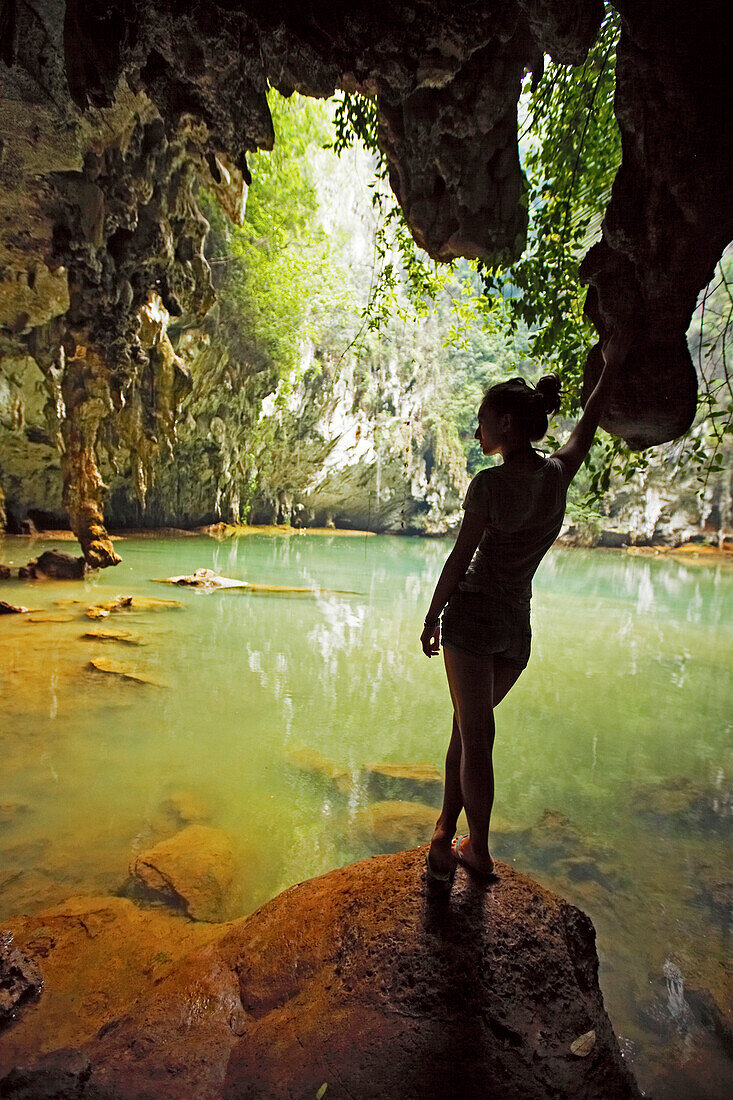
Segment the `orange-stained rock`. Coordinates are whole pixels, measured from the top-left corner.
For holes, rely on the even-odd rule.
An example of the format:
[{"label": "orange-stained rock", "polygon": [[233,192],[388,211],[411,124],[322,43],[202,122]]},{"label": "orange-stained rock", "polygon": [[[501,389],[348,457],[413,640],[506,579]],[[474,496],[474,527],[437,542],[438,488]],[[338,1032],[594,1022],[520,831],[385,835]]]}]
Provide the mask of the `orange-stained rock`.
[{"label": "orange-stained rock", "polygon": [[133,881],[176,907],[183,908],[194,919],[213,922],[225,920],[239,912],[238,872],[237,859],[231,838],[222,830],[199,824],[192,824],[136,856],[129,867]]},{"label": "orange-stained rock", "polygon": [[16,1063],[62,1046],[79,1046],[91,1037],[105,1024],[122,1014],[134,1000],[161,980],[184,955],[223,933],[220,927],[197,923],[162,910],[141,909],[128,899],[115,897],[76,897],[36,915],[15,917],[3,925],[3,933],[12,934],[14,946],[40,971],[44,987],[39,1001],[21,1008],[19,1022],[0,1035],[0,1067],[5,1074]]},{"label": "orange-stained rock", "polygon": [[110,630],[101,627],[91,629],[80,636],[82,640],[89,640],[103,642],[109,641],[136,647],[143,646],[148,644],[137,635],[130,631],[124,630]]},{"label": "orange-stained rock", "polygon": [[360,862],[288,889],[250,917],[231,926],[221,938],[189,956],[125,1014],[82,1047],[19,1065],[2,1083],[6,1100],[111,1099],[275,1100],[325,1095],[336,1100],[429,1100],[495,1098],[503,1100],[618,1100],[640,1096],[623,1062],[598,989],[594,928],[582,912],[501,863],[497,879],[484,884],[460,867],[450,892],[434,893],[425,886],[423,848]]}]

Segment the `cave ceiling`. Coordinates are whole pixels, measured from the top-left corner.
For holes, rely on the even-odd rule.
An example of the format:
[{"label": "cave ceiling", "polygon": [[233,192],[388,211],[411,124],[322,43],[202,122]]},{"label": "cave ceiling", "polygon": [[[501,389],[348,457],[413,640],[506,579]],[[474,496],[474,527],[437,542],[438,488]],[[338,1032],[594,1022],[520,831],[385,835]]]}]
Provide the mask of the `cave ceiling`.
[{"label": "cave ceiling", "polygon": [[[268,82],[282,92],[325,97],[342,88],[376,95],[390,182],[417,242],[434,258],[477,257],[490,263],[519,257],[526,242],[527,210],[517,145],[517,100],[525,73],[540,73],[546,54],[564,65],[582,64],[604,15],[601,0],[430,0],[288,3],[271,0],[142,3],[138,0],[4,0],[0,7],[0,355],[32,354],[43,372],[60,431],[65,505],[90,563],[111,564],[115,557],[101,522],[100,448],[113,451],[123,437],[137,454],[142,489],[146,463],[170,438],[187,378],[164,333],[168,316],[202,317],[215,300],[203,249],[207,226],[194,201],[198,180],[215,189],[232,219],[242,216],[249,152],[271,148],[275,137],[265,95]],[[616,112],[624,153],[604,222],[602,238],[582,261],[581,276],[588,285],[586,309],[601,338],[622,328],[633,341],[625,374],[602,424],[637,448],[669,440],[686,431],[695,412],[696,376],[684,338],[696,300],[733,232],[729,57],[731,4],[705,0],[694,5],[658,0],[617,0],[623,28],[617,54]],[[592,384],[601,363],[598,344],[587,358],[586,386]]]}]

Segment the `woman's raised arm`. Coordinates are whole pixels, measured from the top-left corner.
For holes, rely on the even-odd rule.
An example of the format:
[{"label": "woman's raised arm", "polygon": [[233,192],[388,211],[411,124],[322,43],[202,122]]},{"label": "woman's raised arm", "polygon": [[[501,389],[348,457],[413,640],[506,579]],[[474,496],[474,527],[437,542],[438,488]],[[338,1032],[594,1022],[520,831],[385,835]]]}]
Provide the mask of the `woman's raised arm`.
[{"label": "woman's raised arm", "polygon": [[593,391],[587,401],[582,415],[566,443],[554,454],[561,461],[565,469],[568,482],[574,477],[590,449],[615,376],[619,367],[626,359],[630,341],[625,335],[614,333],[601,348],[605,366]]}]

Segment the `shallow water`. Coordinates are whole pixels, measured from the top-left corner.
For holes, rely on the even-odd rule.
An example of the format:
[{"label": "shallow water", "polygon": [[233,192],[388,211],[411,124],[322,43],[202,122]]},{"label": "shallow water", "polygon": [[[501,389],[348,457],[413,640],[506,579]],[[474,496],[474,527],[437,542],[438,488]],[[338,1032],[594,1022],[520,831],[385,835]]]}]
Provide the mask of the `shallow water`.
[{"label": "shallow water", "polygon": [[[207,805],[206,819],[236,837],[242,867],[242,913],[293,883],[380,850],[364,829],[363,811],[370,803],[362,767],[372,762],[425,762],[442,766],[450,725],[450,705],[441,662],[423,658],[418,641],[422,618],[449,543],[422,539],[257,535],[219,543],[205,536],[122,541],[123,564],[84,582],[1,582],[0,599],[58,613],[54,622],[0,617],[0,688],[4,802],[20,804],[2,830],[0,897],[3,915],[37,910],[73,894],[121,890],[131,857],[173,830],[165,799],[183,789]],[[649,559],[601,551],[555,550],[545,560],[535,582],[533,654],[528,669],[497,712],[495,853],[581,905],[596,925],[605,1003],[641,1084],[656,1097],[725,1097],[733,1083],[723,1024],[732,1020],[730,839],[733,834],[733,570],[729,565]],[[234,590],[207,594],[151,581],[203,567],[253,582],[323,588],[315,596],[259,595]],[[98,625],[83,617],[86,605],[122,593],[181,600],[181,609],[110,616]],[[314,750],[349,773],[341,788],[292,764],[300,749]],[[95,656],[118,660],[159,681],[160,686],[124,682],[86,667]],[[146,644],[138,649],[80,637],[92,625],[133,630]],[[8,538],[0,543],[0,561],[18,564],[47,547]]]}]

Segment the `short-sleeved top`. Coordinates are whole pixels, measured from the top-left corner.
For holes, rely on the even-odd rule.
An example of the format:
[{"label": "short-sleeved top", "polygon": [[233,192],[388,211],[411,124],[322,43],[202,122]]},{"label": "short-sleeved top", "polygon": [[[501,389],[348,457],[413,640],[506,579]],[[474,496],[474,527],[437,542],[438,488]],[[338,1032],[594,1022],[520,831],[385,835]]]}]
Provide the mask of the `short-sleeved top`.
[{"label": "short-sleeved top", "polygon": [[532,579],[539,564],[559,533],[565,513],[567,486],[562,461],[550,456],[538,468],[529,470],[502,465],[479,472],[470,484],[464,503],[465,510],[479,513],[485,520],[486,526],[470,565],[460,587],[465,590],[482,591],[501,596],[510,604],[522,608],[528,607],[532,592]]}]

